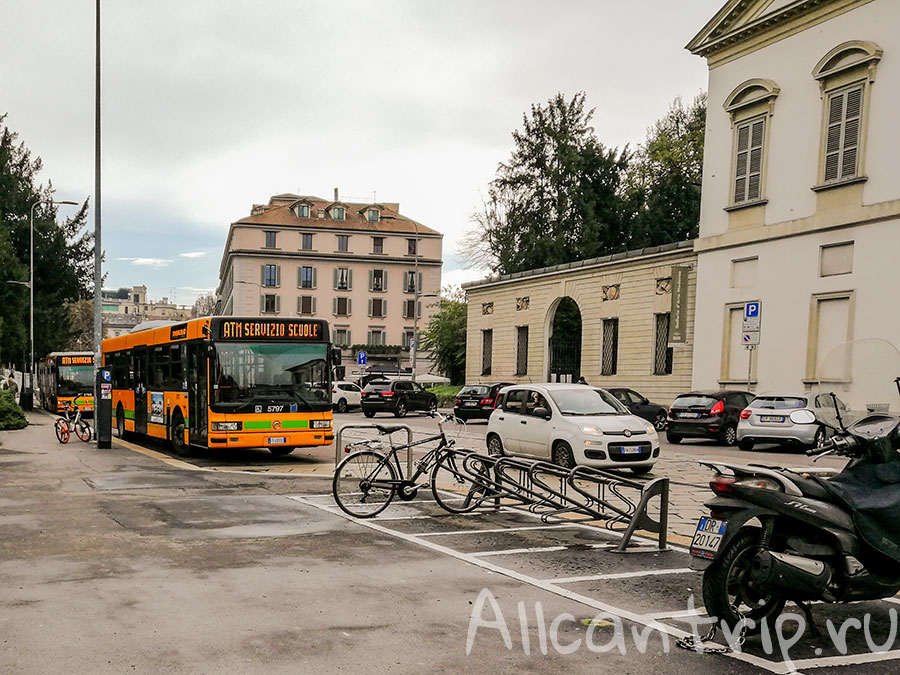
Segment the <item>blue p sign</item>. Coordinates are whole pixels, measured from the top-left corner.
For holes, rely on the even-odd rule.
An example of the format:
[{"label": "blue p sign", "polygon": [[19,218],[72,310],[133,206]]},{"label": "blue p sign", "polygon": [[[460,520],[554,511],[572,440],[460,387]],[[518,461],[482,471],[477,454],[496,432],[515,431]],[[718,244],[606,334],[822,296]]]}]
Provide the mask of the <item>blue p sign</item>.
[{"label": "blue p sign", "polygon": [[749,318],[758,317],[760,312],[760,302],[749,302],[745,304],[744,314],[745,318]]}]

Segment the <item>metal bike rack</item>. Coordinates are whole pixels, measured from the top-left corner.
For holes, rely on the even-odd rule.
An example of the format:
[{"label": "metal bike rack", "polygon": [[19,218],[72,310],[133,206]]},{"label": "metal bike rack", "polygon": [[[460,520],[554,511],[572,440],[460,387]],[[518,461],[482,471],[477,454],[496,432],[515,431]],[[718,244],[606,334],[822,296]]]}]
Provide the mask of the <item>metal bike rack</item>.
[{"label": "metal bike rack", "polygon": [[[567,469],[545,462],[509,457],[488,456],[460,449],[450,449],[456,464],[461,467],[457,476],[471,483],[469,492],[479,504],[500,507],[502,500],[511,500],[525,506],[547,523],[602,521],[608,530],[624,533],[615,551],[625,553],[637,529],[658,534],[658,550],[667,550],[669,478],[660,478],[644,483],[627,479],[603,470],[583,466]],[[659,518],[651,516],[649,510],[651,500],[657,496],[659,500]]]},{"label": "metal bike rack", "polygon": [[[339,464],[342,458],[343,448],[341,441],[344,431],[350,429],[367,429],[377,431],[379,426],[390,427],[398,427],[406,431],[407,437],[407,444],[413,443],[413,431],[408,425],[402,424],[398,424],[384,425],[372,423],[359,423],[357,424],[344,424],[337,430],[334,441],[335,447],[335,467]],[[411,476],[413,472],[413,458],[412,447],[407,447],[407,476]]]}]

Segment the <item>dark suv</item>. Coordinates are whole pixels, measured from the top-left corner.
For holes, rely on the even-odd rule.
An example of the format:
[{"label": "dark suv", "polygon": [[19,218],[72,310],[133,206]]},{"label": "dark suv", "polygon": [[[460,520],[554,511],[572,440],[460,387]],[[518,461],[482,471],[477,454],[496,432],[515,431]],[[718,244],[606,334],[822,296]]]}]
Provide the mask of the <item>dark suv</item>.
[{"label": "dark suv", "polygon": [[755,398],[754,394],[745,391],[718,390],[714,391],[697,391],[679,395],[669,409],[666,430],[666,439],[672,443],[679,443],[684,437],[714,439],[727,446],[735,445],[736,439],[736,430],[741,411]]},{"label": "dark suv", "polygon": [[418,410],[433,411],[437,409],[437,397],[432,393],[425,390],[420,384],[407,380],[397,380],[393,381],[375,381],[367,384],[361,395],[361,406],[365,417],[372,417],[379,412],[393,413],[397,417],[403,417],[410,411]]},{"label": "dark suv", "polygon": [[477,384],[465,385],[457,395],[454,410],[454,415],[462,420],[477,419],[489,419],[495,407],[499,390],[512,383],[490,383],[488,384]]}]

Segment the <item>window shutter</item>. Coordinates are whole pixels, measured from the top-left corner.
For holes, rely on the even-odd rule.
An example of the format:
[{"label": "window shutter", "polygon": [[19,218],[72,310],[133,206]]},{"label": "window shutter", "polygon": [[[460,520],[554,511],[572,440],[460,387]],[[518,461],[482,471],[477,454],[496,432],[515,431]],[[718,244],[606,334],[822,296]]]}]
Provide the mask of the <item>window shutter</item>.
[{"label": "window shutter", "polygon": [[384,318],[387,314],[386,307],[386,300],[382,300],[381,305],[381,312],[380,316]]},{"label": "window shutter", "polygon": [[264,287],[266,282],[266,265],[264,264],[262,265],[261,266],[261,278],[260,285]]},{"label": "window shutter", "polygon": [[826,139],[824,179],[827,182],[837,180],[840,175],[841,141],[841,135],[844,111],[845,92],[831,95],[829,102],[828,122]]},{"label": "window shutter", "polygon": [[753,123],[750,133],[751,137],[749,161],[749,169],[747,191],[747,200],[750,201],[760,199],[760,190],[763,146],[765,121],[763,119]]},{"label": "window shutter", "polygon": [[748,157],[750,128],[747,124],[738,128],[738,133],[736,163],[735,168],[734,202],[739,203],[743,201],[746,193],[746,187],[749,155]]},{"label": "window shutter", "polygon": [[383,270],[382,273],[382,291],[387,291],[388,270]]},{"label": "window shutter", "polygon": [[265,295],[260,295],[260,313],[264,313],[265,311]]},{"label": "window shutter", "polygon": [[280,295],[275,294],[275,312],[278,313],[280,312]]},{"label": "window shutter", "polygon": [[418,318],[421,318],[422,314],[422,304],[421,302],[422,301],[418,302],[417,310],[417,314]]},{"label": "window shutter", "polygon": [[372,344],[372,331],[367,331],[367,344]]},{"label": "window shutter", "polygon": [[298,297],[297,304],[297,313],[302,315],[303,311],[302,302],[303,300],[302,296]]},{"label": "window shutter", "polygon": [[408,303],[404,300],[403,307],[403,311],[402,318],[406,319],[409,318],[408,315]]},{"label": "window shutter", "polygon": [[317,285],[317,268],[313,266],[312,271],[312,288],[316,289]]},{"label": "window shutter", "polygon": [[315,297],[314,296],[311,300],[311,312],[312,314],[316,314],[316,308],[317,302]]},{"label": "window shutter", "polygon": [[368,316],[371,317],[373,312],[373,300],[369,298],[368,303]]},{"label": "window shutter", "polygon": [[352,268],[348,268],[347,285],[347,290],[352,290],[352,275],[353,273]]},{"label": "window shutter", "polygon": [[369,281],[368,290],[372,292],[374,285],[374,272],[373,270],[369,270]]},{"label": "window shutter", "polygon": [[350,328],[346,332],[346,344],[351,345],[353,344],[352,341]]},{"label": "window shutter", "polygon": [[346,306],[347,310],[346,313],[348,316],[351,315],[352,300],[348,297],[346,301]]},{"label": "window shutter", "polygon": [[420,271],[418,274],[417,285],[418,293],[421,294],[422,292],[422,274]]},{"label": "window shutter", "polygon": [[338,289],[339,273],[339,269],[334,267],[333,272],[333,289],[336,290]]},{"label": "window shutter", "polygon": [[403,277],[403,291],[404,293],[409,292],[409,274],[408,272],[404,272]]},{"label": "window shutter", "polygon": [[333,298],[333,308],[332,312],[334,316],[337,316],[338,310],[338,300],[337,298]]},{"label": "window shutter", "polygon": [[276,287],[280,287],[280,270],[281,266],[276,264],[275,269],[275,285]]},{"label": "window shutter", "polygon": [[297,287],[300,288],[302,287],[302,266],[298,266],[297,271]]},{"label": "window shutter", "polygon": [[850,178],[857,175],[858,153],[862,107],[862,88],[857,88],[846,92],[846,99],[845,120],[843,138],[843,151],[841,159],[841,178]]}]

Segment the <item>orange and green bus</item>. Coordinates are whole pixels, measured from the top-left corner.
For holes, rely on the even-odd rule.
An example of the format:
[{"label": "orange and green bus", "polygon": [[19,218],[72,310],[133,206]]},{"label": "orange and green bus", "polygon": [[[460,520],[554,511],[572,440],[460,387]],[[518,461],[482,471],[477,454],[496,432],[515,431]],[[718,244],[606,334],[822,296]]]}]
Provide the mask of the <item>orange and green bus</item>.
[{"label": "orange and green bus", "polygon": [[76,401],[83,414],[92,415],[94,407],[94,354],[90,352],[52,352],[38,366],[37,370],[40,405],[47,411],[57,414],[63,413],[65,404]]},{"label": "orange and green bus", "polygon": [[333,440],[331,397],[331,366],[340,360],[340,351],[332,348],[326,320],[222,317],[200,318],[181,323],[157,322],[139,325],[129,333],[102,341],[104,365],[112,370],[112,415],[119,437],[131,432],[169,441],[177,454],[186,454],[192,449],[266,448],[276,455],[286,455],[298,447],[330,444]]}]

